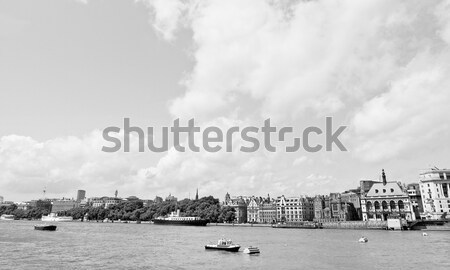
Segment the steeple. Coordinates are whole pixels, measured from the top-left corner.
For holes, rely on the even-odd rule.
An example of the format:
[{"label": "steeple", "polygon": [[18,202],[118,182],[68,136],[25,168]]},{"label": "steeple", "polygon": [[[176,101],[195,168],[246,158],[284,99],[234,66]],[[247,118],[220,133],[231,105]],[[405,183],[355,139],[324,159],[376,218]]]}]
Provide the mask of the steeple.
[{"label": "steeple", "polygon": [[386,177],[384,169],[382,169],[382,177],[383,185],[386,185],[387,183]]},{"label": "steeple", "polygon": [[195,199],[196,200],[200,199],[199,198],[198,193],[198,189],[197,187]]}]

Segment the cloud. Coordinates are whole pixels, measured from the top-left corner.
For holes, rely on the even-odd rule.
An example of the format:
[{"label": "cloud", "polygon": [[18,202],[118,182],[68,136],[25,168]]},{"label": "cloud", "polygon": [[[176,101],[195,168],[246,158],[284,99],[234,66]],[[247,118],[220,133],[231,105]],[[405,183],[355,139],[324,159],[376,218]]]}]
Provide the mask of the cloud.
[{"label": "cloud", "polygon": [[[283,1],[210,1],[200,4],[195,1],[182,1],[187,11],[184,27],[189,27],[193,33],[195,65],[185,83],[186,92],[171,103],[170,110],[173,116],[193,117],[207,121],[218,117],[247,118],[256,112],[260,119],[269,117],[289,122],[300,119],[305,120],[304,115],[308,115],[308,121],[328,115],[338,116],[350,122],[352,146],[356,155],[366,161],[376,161],[382,158],[395,158],[414,139],[428,137],[421,141],[425,144],[434,138],[429,132],[426,136],[416,124],[426,123],[428,128],[442,124],[449,109],[444,105],[450,95],[443,90],[450,83],[443,74],[448,73],[448,58],[450,26],[447,14],[449,2],[435,2],[413,1],[403,2],[381,1],[302,1],[284,2]],[[376,156],[375,152],[390,149],[389,153]],[[171,14],[171,19],[177,20],[179,14]],[[427,104],[426,111],[418,109]]]},{"label": "cloud", "polygon": [[[81,138],[71,136],[69,137],[51,139],[43,142],[39,142],[29,137],[13,135],[0,137],[0,189],[9,195],[20,194],[25,197],[25,194],[39,194],[46,186],[49,197],[53,194],[58,195],[74,196],[76,189],[86,189],[91,196],[113,194],[115,188],[126,193],[139,193],[140,189],[146,189],[148,184],[139,180],[140,168],[135,165],[142,156],[138,154],[118,152],[114,153],[105,153],[100,151],[104,143],[100,130],[93,132]],[[134,139],[133,144],[135,149],[138,140]]]}]

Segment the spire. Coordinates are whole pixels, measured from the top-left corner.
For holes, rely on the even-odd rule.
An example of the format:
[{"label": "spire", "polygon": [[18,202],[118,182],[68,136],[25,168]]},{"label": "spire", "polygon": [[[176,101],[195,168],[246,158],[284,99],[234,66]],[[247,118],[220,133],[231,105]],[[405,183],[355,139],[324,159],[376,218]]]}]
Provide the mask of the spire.
[{"label": "spire", "polygon": [[117,198],[118,194],[118,190],[116,190],[115,193],[115,198]]},{"label": "spire", "polygon": [[199,198],[198,193],[198,189],[197,187],[195,199],[196,200],[200,199]]},{"label": "spire", "polygon": [[383,185],[386,185],[387,183],[386,177],[384,169],[382,169],[382,177]]}]

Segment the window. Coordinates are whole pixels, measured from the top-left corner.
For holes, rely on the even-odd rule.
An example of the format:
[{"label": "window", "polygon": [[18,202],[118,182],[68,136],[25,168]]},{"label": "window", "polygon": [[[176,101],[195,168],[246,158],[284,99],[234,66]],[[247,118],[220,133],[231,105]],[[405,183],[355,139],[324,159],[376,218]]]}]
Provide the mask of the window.
[{"label": "window", "polygon": [[394,189],[392,188],[390,190],[392,194],[394,191]]},{"label": "window", "polygon": [[386,189],[383,189],[383,193],[386,193]]},{"label": "window", "polygon": [[400,200],[399,199],[398,204],[399,209],[404,209],[404,204],[402,200]]},{"label": "window", "polygon": [[378,189],[375,189],[375,193],[378,193],[379,192]]}]

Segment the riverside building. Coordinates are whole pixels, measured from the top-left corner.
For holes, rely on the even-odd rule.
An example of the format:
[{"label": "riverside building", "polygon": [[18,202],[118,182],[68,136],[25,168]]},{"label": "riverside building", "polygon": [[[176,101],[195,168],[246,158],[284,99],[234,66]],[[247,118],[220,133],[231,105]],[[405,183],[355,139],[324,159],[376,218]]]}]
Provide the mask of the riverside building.
[{"label": "riverside building", "polygon": [[314,217],[314,200],[305,196],[293,197],[286,197],[283,195],[278,197],[276,202],[277,210],[277,220],[284,222],[291,222],[312,221]]},{"label": "riverside building", "polygon": [[405,188],[398,182],[387,182],[384,170],[382,170],[382,182],[373,182],[370,190],[366,193],[361,194],[361,207],[363,219],[364,221],[373,220],[386,220],[389,218],[398,218],[409,221],[415,220],[415,217],[411,201]]},{"label": "riverside building", "polygon": [[432,169],[425,170],[421,172],[419,177],[420,181],[419,182],[424,212],[420,215],[424,218],[429,219],[437,219],[444,218],[449,214],[450,208],[450,199],[449,195],[450,185],[450,169],[446,169],[430,168]]}]

